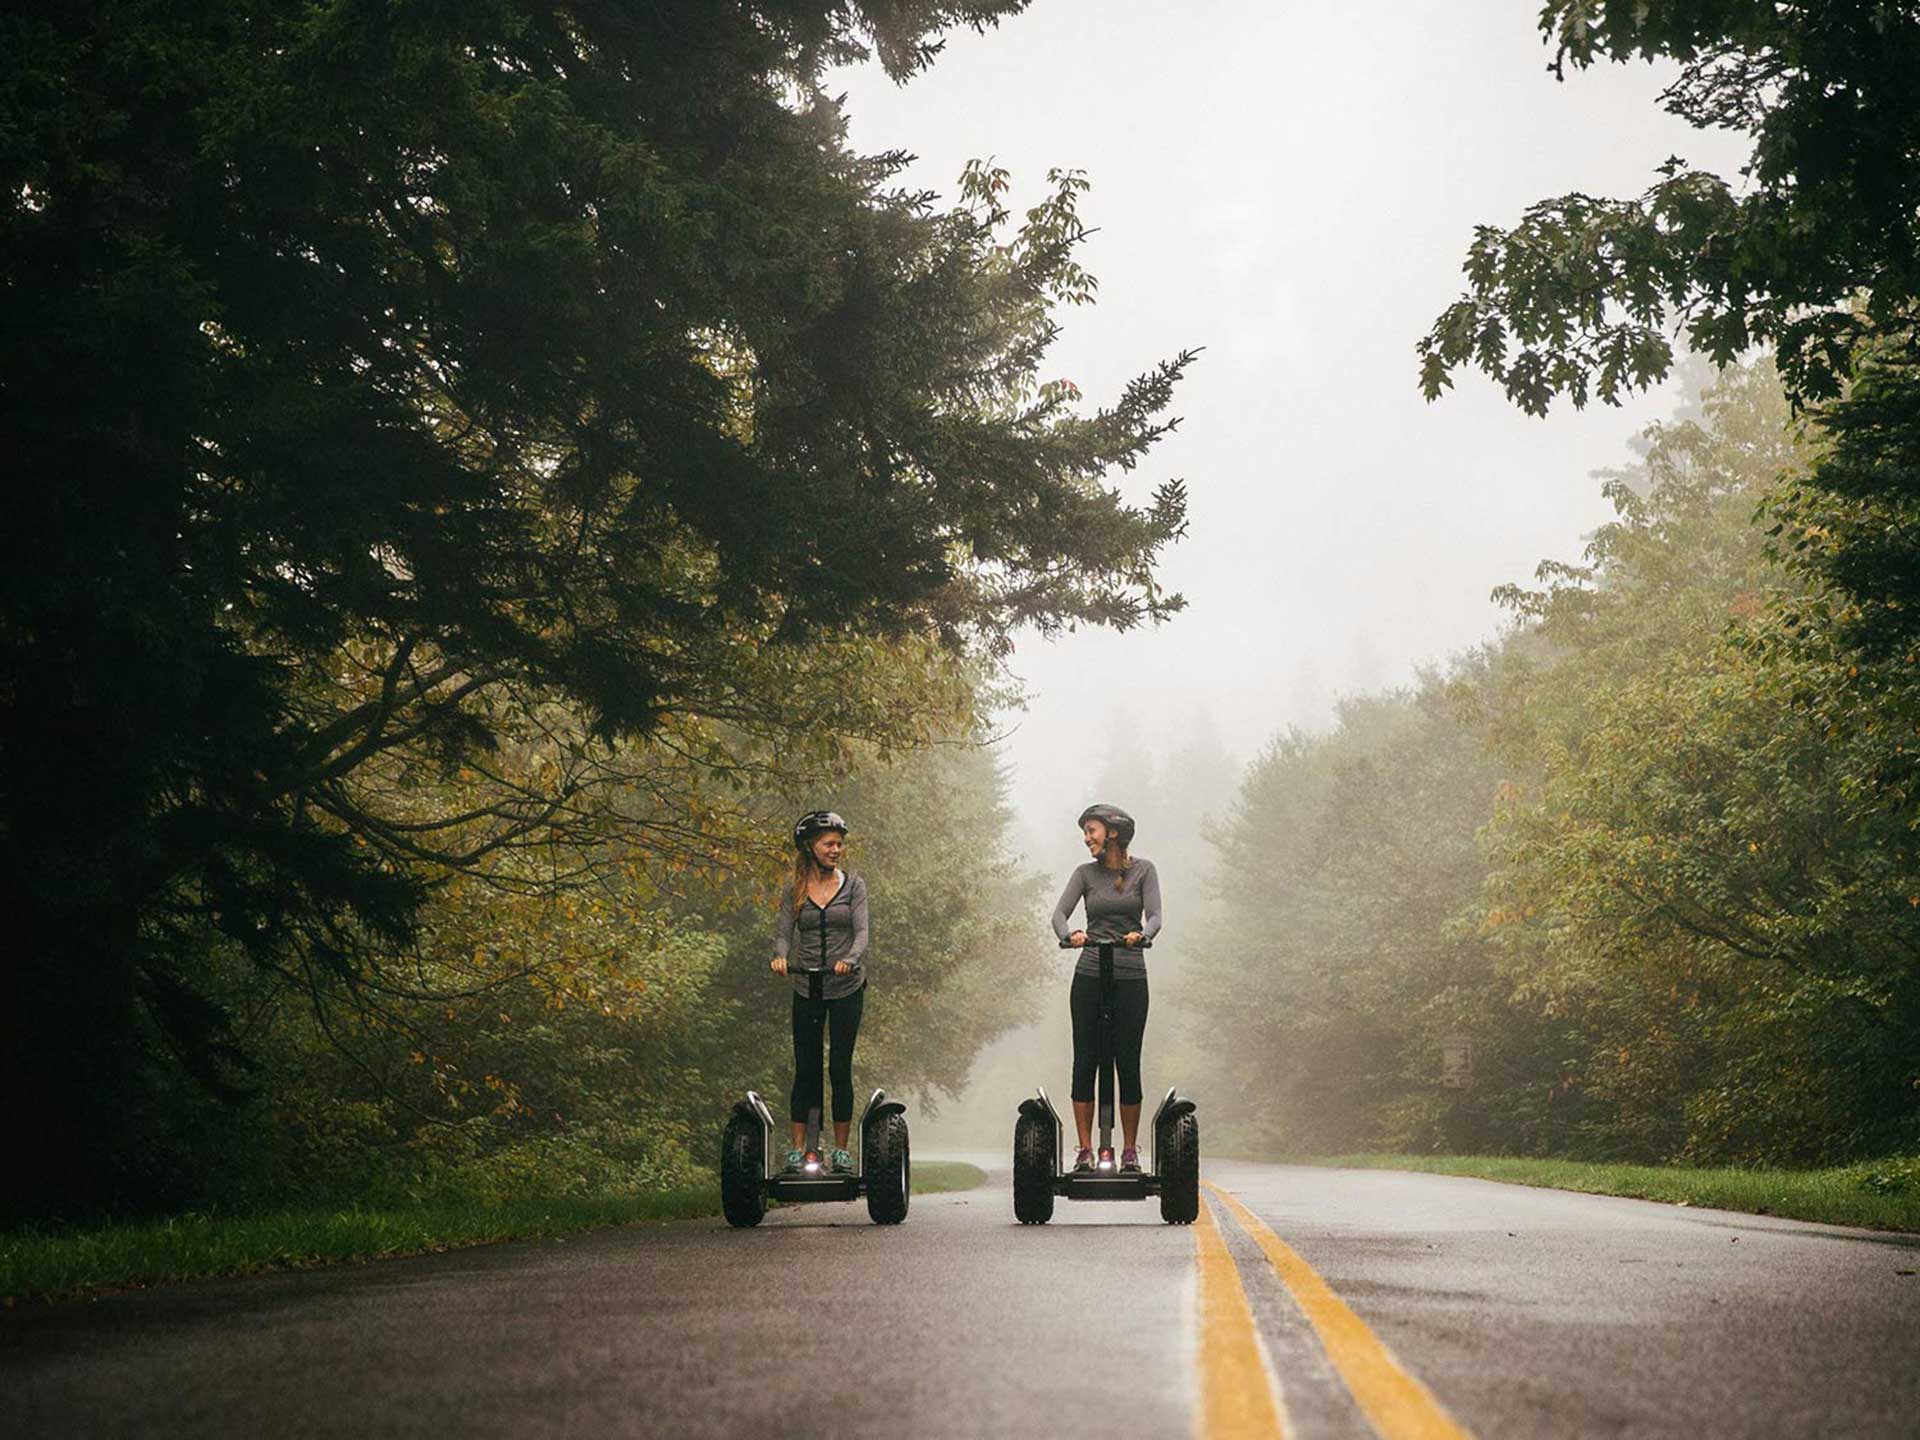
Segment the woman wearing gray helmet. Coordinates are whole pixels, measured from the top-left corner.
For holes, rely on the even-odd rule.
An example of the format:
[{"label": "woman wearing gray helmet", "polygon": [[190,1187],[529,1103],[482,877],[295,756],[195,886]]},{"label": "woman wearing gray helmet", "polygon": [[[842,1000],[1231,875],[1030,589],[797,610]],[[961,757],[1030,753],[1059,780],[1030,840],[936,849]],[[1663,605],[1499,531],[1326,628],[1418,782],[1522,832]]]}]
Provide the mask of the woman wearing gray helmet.
[{"label": "woman wearing gray helmet", "polygon": [[[1132,818],[1116,806],[1095,804],[1078,817],[1083,841],[1092,859],[1074,870],[1052,915],[1053,928],[1060,939],[1082,947],[1070,993],[1074,1054],[1071,1094],[1079,1144],[1074,1170],[1089,1170],[1095,1163],[1091,1147],[1100,999],[1098,940],[1118,942],[1113,950],[1115,1057],[1124,1145],[1120,1167],[1124,1171],[1139,1171],[1136,1143],[1142,1100],[1140,1057],[1148,1006],[1146,964],[1141,945],[1158,934],[1162,923],[1160,887],[1153,863],[1128,853],[1136,828]],[[1085,929],[1069,930],[1073,909],[1084,902]]]},{"label": "woman wearing gray helmet", "polygon": [[822,1032],[827,1032],[833,1097],[834,1146],[828,1159],[833,1172],[852,1173],[852,1162],[848,1147],[853,1108],[852,1059],[864,1002],[869,926],[866,886],[860,877],[841,868],[848,823],[834,811],[810,811],[793,826],[795,861],[791,888],[780,905],[771,968],[775,974],[793,976],[792,1021],[796,1077],[789,1097],[794,1146],[785,1159],[790,1170],[803,1164],[808,1110],[822,1108],[824,1084],[821,1063]]}]

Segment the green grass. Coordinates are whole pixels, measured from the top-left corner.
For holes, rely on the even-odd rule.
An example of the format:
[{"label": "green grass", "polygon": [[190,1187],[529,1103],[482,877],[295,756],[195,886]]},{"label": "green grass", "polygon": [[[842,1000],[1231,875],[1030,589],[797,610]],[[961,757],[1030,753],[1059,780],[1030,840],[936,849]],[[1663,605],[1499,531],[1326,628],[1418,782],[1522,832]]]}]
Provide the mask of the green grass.
[{"label": "green grass", "polygon": [[597,1226],[677,1219],[718,1213],[718,1189],[710,1184],[639,1195],[534,1198],[501,1205],[445,1205],[400,1209],[287,1210],[248,1216],[185,1216],[163,1221],[117,1224],[94,1229],[0,1234],[0,1295],[9,1305],[26,1298],[52,1298],[196,1278],[367,1260],[564,1233]]},{"label": "green grass", "polygon": [[[690,1218],[718,1213],[718,1189],[710,1184],[635,1196],[546,1197],[502,1205],[447,1205],[402,1209],[287,1210],[250,1216],[186,1216],[165,1221],[119,1224],[84,1230],[0,1233],[0,1295],[9,1306],[22,1300],[66,1297],[189,1279],[384,1258],[566,1233],[594,1227]],[[984,1182],[984,1171],[963,1162],[925,1161],[913,1165],[913,1191],[917,1195],[966,1190]]]},{"label": "green grass", "polygon": [[1503,1157],[1362,1154],[1327,1157],[1286,1157],[1296,1163],[1355,1168],[1392,1169],[1477,1177],[1503,1182],[1654,1200],[1676,1204],[1888,1230],[1920,1231],[1920,1157],[1897,1158],[1818,1170],[1687,1168]]},{"label": "green grass", "polygon": [[912,1165],[912,1191],[915,1196],[968,1190],[981,1185],[986,1179],[985,1171],[965,1162],[949,1161],[916,1161]]}]

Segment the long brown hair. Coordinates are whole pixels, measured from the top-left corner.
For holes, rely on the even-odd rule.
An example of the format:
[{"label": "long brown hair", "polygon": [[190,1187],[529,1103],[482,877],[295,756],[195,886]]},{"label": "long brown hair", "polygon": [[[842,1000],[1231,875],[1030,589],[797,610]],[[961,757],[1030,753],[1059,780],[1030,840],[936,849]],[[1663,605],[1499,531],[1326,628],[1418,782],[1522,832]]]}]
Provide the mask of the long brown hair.
[{"label": "long brown hair", "polygon": [[[1100,860],[1101,866],[1116,870],[1115,889],[1117,893],[1124,892],[1126,880],[1130,867],[1130,857],[1128,848],[1116,839],[1112,830],[1108,829],[1107,839],[1103,847]],[[1109,864],[1109,858],[1117,855],[1117,865]]]},{"label": "long brown hair", "polygon": [[793,871],[793,885],[792,906],[794,913],[798,914],[806,900],[808,886],[816,873],[826,873],[814,857],[811,842],[819,836],[811,837],[805,847],[796,847],[795,861]]}]

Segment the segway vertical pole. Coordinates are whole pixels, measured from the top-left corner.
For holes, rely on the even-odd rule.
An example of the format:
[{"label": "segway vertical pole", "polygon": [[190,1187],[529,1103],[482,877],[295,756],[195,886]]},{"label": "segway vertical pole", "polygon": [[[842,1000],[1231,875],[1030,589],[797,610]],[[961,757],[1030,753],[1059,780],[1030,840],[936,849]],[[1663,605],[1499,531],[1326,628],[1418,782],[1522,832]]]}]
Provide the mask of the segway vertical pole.
[{"label": "segway vertical pole", "polygon": [[[821,1106],[817,1101],[808,1109],[806,1146],[805,1155],[808,1164],[812,1164],[823,1156],[820,1146],[821,1124]],[[817,1005],[823,1000],[824,968],[809,970],[809,999]],[[823,1023],[823,1038],[825,1028]]]},{"label": "segway vertical pole", "polygon": [[1100,1140],[1097,1162],[1099,1170],[1111,1170],[1116,1167],[1112,1141],[1117,1062],[1114,1042],[1114,987],[1113,942],[1101,942],[1098,948],[1101,990],[1098,1035],[1098,1088]]}]

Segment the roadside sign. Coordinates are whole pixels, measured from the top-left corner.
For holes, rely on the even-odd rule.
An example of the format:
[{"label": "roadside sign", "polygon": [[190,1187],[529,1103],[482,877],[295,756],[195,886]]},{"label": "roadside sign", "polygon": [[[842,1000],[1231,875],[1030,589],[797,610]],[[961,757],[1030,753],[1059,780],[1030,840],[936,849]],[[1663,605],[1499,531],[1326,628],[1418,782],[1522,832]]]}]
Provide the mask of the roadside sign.
[{"label": "roadside sign", "polygon": [[1443,1038],[1440,1084],[1449,1088],[1470,1088],[1474,1082],[1474,1064],[1473,1043],[1470,1037],[1455,1035]]}]

